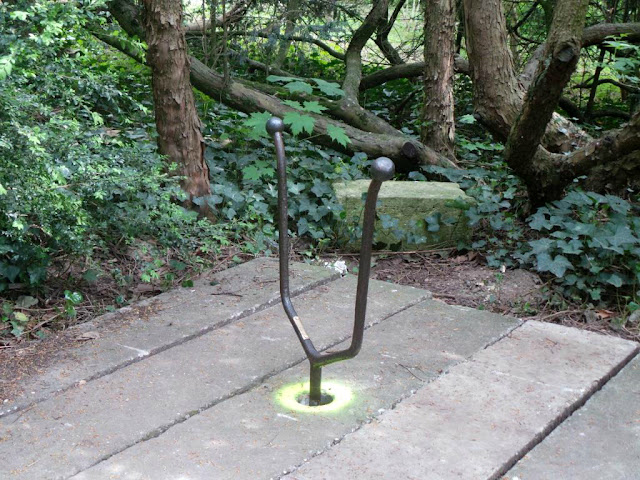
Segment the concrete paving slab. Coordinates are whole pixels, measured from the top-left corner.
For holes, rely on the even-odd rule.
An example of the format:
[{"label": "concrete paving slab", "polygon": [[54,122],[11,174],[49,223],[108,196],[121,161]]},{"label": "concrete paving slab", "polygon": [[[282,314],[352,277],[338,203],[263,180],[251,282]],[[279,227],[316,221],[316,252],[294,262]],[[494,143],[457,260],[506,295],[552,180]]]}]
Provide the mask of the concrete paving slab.
[{"label": "concrete paving slab", "polygon": [[[66,478],[145,439],[158,435],[168,428],[226,399],[252,388],[264,380],[302,361],[305,357],[281,306],[277,305],[187,341],[34,405],[26,410],[0,419],[0,429],[4,441],[0,442],[0,479],[49,479]],[[348,276],[302,294],[294,301],[317,346],[326,348],[342,341],[351,334],[356,278]],[[372,280],[367,318],[368,323],[376,323],[430,296],[429,292]]]},{"label": "concrete paving slab", "polygon": [[[278,264],[275,259],[260,258],[212,275],[204,275],[194,282],[193,288],[178,288],[106,315],[73,329],[79,336],[82,332],[97,331],[100,337],[89,342],[78,342],[77,347],[63,349],[51,359],[49,367],[22,382],[22,394],[3,402],[0,398],[0,416],[20,410],[83,381],[87,381],[105,375],[147,356],[152,355],[233,321],[247,316],[279,302]],[[293,296],[340,277],[338,273],[326,268],[294,262],[291,267],[291,287]]]},{"label": "concrete paving slab", "polygon": [[534,480],[543,479],[566,480],[638,480],[640,476],[640,356],[636,356],[620,373],[613,378],[580,409],[571,416],[522,459],[503,479],[508,480]]},{"label": "concrete paving slab", "polygon": [[[500,478],[516,461],[578,406],[636,352],[638,347],[635,343],[556,325],[528,322],[509,336],[475,355],[471,361],[460,364],[398,405],[396,409],[385,413],[375,422],[362,428],[322,455],[314,458],[285,478],[291,480],[349,479],[423,479],[435,480],[466,479],[479,480]],[[556,478],[545,475],[536,479]]]},{"label": "concrete paving slab", "polygon": [[348,434],[441,374],[447,369],[500,338],[520,324],[518,320],[462,307],[452,307],[437,301],[425,301],[394,316],[367,331],[362,352],[355,359],[326,367],[324,373],[325,382],[335,382],[332,392],[346,386],[351,392],[353,400],[340,409],[316,410],[312,413],[294,410],[278,402],[276,398],[288,386],[297,386],[308,374],[306,363],[272,378],[255,389],[221,403],[168,430],[158,437],[142,442],[75,476],[74,480],[116,479],[125,480],[193,480],[254,479],[275,477],[329,448]]}]

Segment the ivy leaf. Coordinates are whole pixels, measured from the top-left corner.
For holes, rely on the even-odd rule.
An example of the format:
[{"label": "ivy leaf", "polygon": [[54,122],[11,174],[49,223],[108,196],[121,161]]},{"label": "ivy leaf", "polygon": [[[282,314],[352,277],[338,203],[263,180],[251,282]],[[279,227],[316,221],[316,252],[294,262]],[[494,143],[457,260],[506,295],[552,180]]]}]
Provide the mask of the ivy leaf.
[{"label": "ivy leaf", "polygon": [[255,166],[253,164],[242,169],[243,179],[247,181],[255,181],[259,180],[261,176],[261,171]]},{"label": "ivy leaf", "polygon": [[292,93],[298,92],[303,93],[312,94],[313,90],[311,86],[307,83],[302,81],[296,81],[286,84],[284,87]]},{"label": "ivy leaf", "polygon": [[548,253],[541,253],[536,256],[537,264],[536,269],[542,272],[549,271],[559,278],[563,277],[567,269],[574,269],[573,265],[569,262],[567,258],[561,255],[557,255],[552,259]]},{"label": "ivy leaf", "polygon": [[318,179],[313,179],[313,187],[309,190],[313,193],[318,197],[322,197],[326,195],[330,195],[332,192],[331,186],[326,182],[324,182]]},{"label": "ivy leaf", "polygon": [[14,314],[15,320],[21,323],[26,323],[29,321],[29,317],[25,314],[21,312],[15,312]]},{"label": "ivy leaf", "polygon": [[303,106],[297,101],[289,100],[284,100],[282,103],[291,107],[298,110],[305,110]]},{"label": "ivy leaf", "polygon": [[266,79],[267,81],[272,83],[285,82],[290,82],[297,81],[298,79],[294,77],[280,76],[273,75],[269,75]]},{"label": "ivy leaf", "polygon": [[345,92],[340,88],[338,83],[332,82],[328,82],[324,80],[320,79],[312,79],[317,85],[320,90],[327,96],[332,96],[341,97],[345,95]]},{"label": "ivy leaf", "polygon": [[16,308],[29,308],[33,306],[38,304],[38,300],[35,298],[31,296],[19,296],[15,304]]},{"label": "ivy leaf", "polygon": [[632,234],[630,229],[626,226],[619,225],[616,229],[614,236],[609,238],[609,241],[612,246],[619,247],[623,245],[634,244],[638,243],[638,239]]},{"label": "ivy leaf", "polygon": [[611,273],[611,274],[606,275],[606,282],[612,285],[617,288],[618,288],[622,287],[623,283],[623,279],[619,275],[615,273]]},{"label": "ivy leaf", "polygon": [[549,212],[545,206],[539,209],[528,219],[530,228],[535,230],[540,231],[544,228],[550,226],[546,216]]},{"label": "ivy leaf", "polygon": [[303,217],[297,222],[298,231],[298,235],[301,236],[308,232],[309,232],[309,225],[307,219]]},{"label": "ivy leaf", "polygon": [[327,110],[327,108],[320,104],[316,101],[304,101],[304,107],[300,108],[308,112],[322,114],[323,111]]},{"label": "ivy leaf", "polygon": [[430,232],[438,232],[440,229],[440,221],[441,213],[437,212],[433,214],[425,218],[425,219],[427,226],[427,230]]},{"label": "ivy leaf", "polygon": [[306,115],[302,115],[296,112],[289,112],[285,114],[283,119],[284,123],[291,126],[291,130],[294,135],[298,135],[304,131],[309,134],[313,133],[313,129],[315,121],[314,118]]},{"label": "ivy leaf", "polygon": [[0,183],[0,196],[6,195],[7,193],[7,191],[4,186]]},{"label": "ivy leaf", "polygon": [[477,121],[476,120],[474,116],[470,114],[468,114],[461,116],[458,120],[458,122],[461,124],[473,124]]},{"label": "ivy leaf", "polygon": [[268,137],[265,127],[266,127],[266,123],[272,115],[271,113],[264,111],[266,112],[259,113],[253,112],[251,116],[243,121],[244,125],[250,128],[251,130],[250,136],[252,139],[256,139],[260,137]]},{"label": "ivy leaf", "polygon": [[345,147],[350,141],[349,137],[346,135],[345,130],[341,127],[335,126],[331,124],[327,124],[327,133],[330,138],[337,143]]}]

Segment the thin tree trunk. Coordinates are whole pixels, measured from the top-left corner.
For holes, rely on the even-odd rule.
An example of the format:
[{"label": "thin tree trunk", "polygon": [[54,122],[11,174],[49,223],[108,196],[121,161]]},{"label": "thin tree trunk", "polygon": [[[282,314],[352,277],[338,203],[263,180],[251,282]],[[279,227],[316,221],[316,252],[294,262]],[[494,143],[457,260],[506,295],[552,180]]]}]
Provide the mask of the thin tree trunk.
[{"label": "thin tree trunk", "polygon": [[507,32],[501,0],[464,0],[464,11],[467,48],[471,68],[474,96],[474,110],[489,130],[503,140],[507,138],[511,127],[519,112],[522,101],[522,92],[518,85],[514,70],[514,65],[507,41]]},{"label": "thin tree trunk", "polygon": [[378,46],[385,57],[392,65],[399,65],[405,63],[398,52],[389,41],[388,36],[396,21],[402,8],[406,2],[406,0],[400,0],[396,6],[392,14],[390,19],[381,24],[376,35],[375,42]]},{"label": "thin tree trunk", "polygon": [[455,0],[425,0],[425,37],[424,56],[425,60],[424,77],[424,99],[422,113],[423,125],[421,135],[422,142],[443,155],[451,159],[455,159],[455,149],[454,145],[455,133],[453,88],[454,66],[455,32]]},{"label": "thin tree trunk", "polygon": [[144,0],[146,41],[148,45],[147,62],[152,70],[152,81],[159,152],[167,156],[168,161],[177,165],[177,174],[184,176],[182,187],[189,194],[190,200],[210,195],[209,170],[204,158],[204,143],[201,131],[201,125],[195,106],[194,97],[189,78],[190,74],[190,65],[182,24],[182,3],[170,0]]},{"label": "thin tree trunk", "polygon": [[504,155],[506,163],[527,183],[530,201],[536,206],[542,204],[550,197],[557,197],[559,193],[545,187],[549,182],[546,178],[554,173],[537,167],[546,163],[542,157],[549,155],[540,145],[548,124],[560,99],[564,87],[571,77],[580,56],[580,42],[589,0],[561,0],[556,7],[545,55],[545,61],[540,63],[539,70],[527,93],[520,113],[513,125],[506,144]]},{"label": "thin tree trunk", "polygon": [[362,74],[362,50],[371,36],[376,30],[381,21],[385,20],[388,10],[388,0],[375,0],[372,8],[362,24],[354,33],[345,55],[345,76],[342,86],[345,93],[344,101],[358,105],[358,96]]},{"label": "thin tree trunk", "polygon": [[285,27],[284,38],[280,40],[280,43],[276,57],[273,64],[276,68],[281,68],[285,61],[292,43],[291,35],[294,33],[296,25],[296,19],[300,17],[301,13],[300,9],[301,5],[301,0],[289,0],[287,6],[287,10],[285,14]]}]

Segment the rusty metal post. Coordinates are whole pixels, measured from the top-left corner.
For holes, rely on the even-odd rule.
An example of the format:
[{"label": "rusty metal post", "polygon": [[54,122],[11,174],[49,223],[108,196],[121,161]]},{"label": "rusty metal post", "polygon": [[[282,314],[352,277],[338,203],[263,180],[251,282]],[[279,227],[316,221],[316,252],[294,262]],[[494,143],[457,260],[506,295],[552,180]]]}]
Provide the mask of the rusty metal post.
[{"label": "rusty metal post", "polygon": [[365,204],[355,308],[353,333],[350,346],[344,350],[322,354],[315,348],[294,308],[290,298],[288,257],[289,253],[287,193],[286,174],[286,159],[282,134],[285,125],[280,118],[272,117],[267,122],[266,129],[273,138],[276,150],[278,181],[278,205],[280,288],[282,305],[310,362],[310,381],[309,406],[322,405],[322,394],[321,383],[323,366],[355,357],[361,349],[365,324],[366,311],[377,197],[382,183],[392,178],[395,172],[394,162],[385,157],[375,159],[371,167],[372,180],[369,187]]}]

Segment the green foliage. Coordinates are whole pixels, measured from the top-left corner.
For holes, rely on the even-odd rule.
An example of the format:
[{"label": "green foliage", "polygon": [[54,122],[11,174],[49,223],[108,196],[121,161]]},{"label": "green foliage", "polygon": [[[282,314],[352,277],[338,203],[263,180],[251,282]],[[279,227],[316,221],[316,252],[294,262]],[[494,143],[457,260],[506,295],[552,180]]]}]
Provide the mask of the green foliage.
[{"label": "green foliage", "polygon": [[302,115],[297,112],[289,112],[284,115],[283,122],[291,127],[291,131],[293,135],[297,136],[304,132],[312,135],[315,121],[312,117],[306,115]]},{"label": "green foliage", "polygon": [[[469,223],[477,228],[473,243],[462,247],[482,252],[490,266],[524,267],[533,269],[549,277],[565,296],[579,302],[596,302],[612,296],[622,296],[637,302],[640,279],[640,208],[619,197],[582,191],[576,188],[570,190],[564,198],[539,209],[524,221],[520,220],[523,207],[523,186],[500,161],[496,160],[485,169],[456,170],[431,167],[427,169],[430,173],[436,173],[460,184],[476,203],[470,207],[464,207]],[[434,218],[429,226],[437,224]]]},{"label": "green foliage", "polygon": [[[298,112],[305,112],[321,114],[328,109],[317,101],[305,101],[301,102],[294,100],[283,100],[284,104],[299,111],[285,113],[283,120],[285,124],[289,125],[294,136],[303,134],[312,135],[316,120],[312,117]],[[314,85],[294,77],[288,77],[271,75],[267,77],[267,81],[275,83],[282,83],[292,93],[312,94]],[[340,89],[338,84],[320,79],[311,79],[315,84],[315,88],[319,89],[324,95],[340,97],[344,95],[344,91]],[[267,112],[252,114],[250,118],[245,121],[245,125],[252,127],[252,139],[262,134],[264,127],[260,126],[260,122],[268,120],[269,116]],[[329,123],[327,127],[327,134],[333,141],[342,146],[346,146],[350,141],[343,128]]]},{"label": "green foliage", "polygon": [[148,124],[150,109],[131,94],[138,87],[147,96],[149,90],[141,86],[140,73],[129,66],[122,70],[82,28],[88,20],[99,21],[98,3],[87,5],[40,0],[0,6],[0,18],[4,21],[0,41],[0,56],[10,52],[14,62],[11,74],[0,85],[0,245],[0,291],[13,283],[36,287],[45,279],[50,262],[59,255],[90,258],[108,251],[116,244],[125,245],[150,236],[160,245],[188,249],[201,242],[191,235],[207,230],[213,242],[220,239],[220,229],[205,225],[174,201],[184,198],[177,178],[170,178],[146,130],[131,124]]},{"label": "green foliage", "polygon": [[540,233],[540,238],[528,242],[529,250],[517,256],[524,262],[531,263],[539,271],[553,273],[567,294],[583,296],[586,292],[593,301],[599,301],[604,293],[615,288],[620,293],[636,297],[640,280],[640,209],[619,197],[572,190],[562,199],[537,210],[528,220],[529,227]]},{"label": "green foliage", "polygon": [[317,78],[309,79],[316,84],[313,85],[302,79],[294,77],[290,77],[271,75],[266,78],[266,80],[273,83],[280,83],[284,84],[284,87],[292,93],[301,93],[312,94],[315,87],[316,88],[325,95],[331,97],[340,97],[344,96],[344,92],[336,82],[330,82]]},{"label": "green foliage", "polygon": [[343,128],[329,124],[328,123],[327,129],[327,133],[332,140],[337,143],[345,147],[346,147],[350,140],[346,134]]},{"label": "green foliage", "polygon": [[[212,206],[228,224],[229,230],[234,232],[231,241],[242,241],[249,238],[253,241],[244,245],[250,252],[270,251],[277,234],[276,218],[277,204],[277,183],[273,145],[269,139],[259,137],[257,141],[247,144],[235,142],[232,151],[223,148],[219,141],[212,141],[204,154],[211,171],[212,196],[208,200]],[[342,208],[337,202],[332,186],[334,182],[361,178],[367,156],[357,155],[349,160],[336,152],[319,148],[308,142],[287,137],[285,141],[288,164],[289,222],[292,233],[301,237],[306,237],[319,247],[339,242],[335,232]],[[230,111],[221,104],[216,109],[209,111],[206,132],[208,137],[219,139],[231,137],[238,138],[237,130],[243,126],[253,129],[253,122],[242,121],[242,117]],[[261,114],[254,114],[253,119]]]}]

